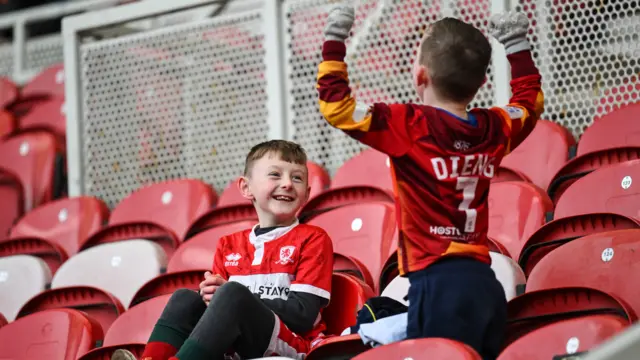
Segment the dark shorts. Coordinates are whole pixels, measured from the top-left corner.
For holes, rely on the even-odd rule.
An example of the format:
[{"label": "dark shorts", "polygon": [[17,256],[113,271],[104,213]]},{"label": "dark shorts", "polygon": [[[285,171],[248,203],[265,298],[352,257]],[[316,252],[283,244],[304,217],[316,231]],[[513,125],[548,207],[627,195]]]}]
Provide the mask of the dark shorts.
[{"label": "dark shorts", "polygon": [[407,334],[409,339],[432,337],[446,338],[459,341],[473,347],[485,360],[496,359],[502,348],[507,317],[506,300],[504,290],[489,265],[472,259],[462,258],[451,258],[434,264],[423,270],[409,274],[410,287],[408,295],[409,304]]}]

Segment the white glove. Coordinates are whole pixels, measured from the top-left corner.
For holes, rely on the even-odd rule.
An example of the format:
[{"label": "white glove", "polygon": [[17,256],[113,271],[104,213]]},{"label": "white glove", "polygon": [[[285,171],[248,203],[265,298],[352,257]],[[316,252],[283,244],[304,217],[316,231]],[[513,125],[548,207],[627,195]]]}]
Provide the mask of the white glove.
[{"label": "white glove", "polygon": [[528,31],[529,23],[527,14],[510,11],[505,13],[492,15],[489,21],[488,30],[491,36],[503,44],[507,55],[525,50],[530,50],[531,48],[526,36]]},{"label": "white glove", "polygon": [[325,40],[335,40],[344,42],[348,37],[354,22],[355,16],[355,11],[353,7],[348,5],[341,4],[333,7],[328,14],[327,21],[324,31]]}]

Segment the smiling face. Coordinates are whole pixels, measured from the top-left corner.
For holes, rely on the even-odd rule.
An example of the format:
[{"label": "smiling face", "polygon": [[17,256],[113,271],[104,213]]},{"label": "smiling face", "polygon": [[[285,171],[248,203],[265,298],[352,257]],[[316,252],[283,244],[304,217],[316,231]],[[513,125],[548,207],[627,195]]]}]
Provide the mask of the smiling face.
[{"label": "smiling face", "polygon": [[306,165],[284,161],[278,152],[269,152],[253,162],[247,174],[241,178],[239,184],[240,190],[244,197],[252,201],[256,209],[260,223],[260,227],[287,226],[295,222],[298,210],[307,202],[310,189],[308,183],[308,171]]}]

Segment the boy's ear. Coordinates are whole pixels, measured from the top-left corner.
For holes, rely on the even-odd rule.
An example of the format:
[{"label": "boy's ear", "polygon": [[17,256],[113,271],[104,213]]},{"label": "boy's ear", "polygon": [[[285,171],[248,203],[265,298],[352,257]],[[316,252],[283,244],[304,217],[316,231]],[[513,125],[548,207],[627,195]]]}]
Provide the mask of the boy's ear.
[{"label": "boy's ear", "polygon": [[239,178],[238,183],[238,188],[243,197],[248,200],[252,201],[254,200],[254,196],[251,192],[249,186],[247,177],[243,176]]},{"label": "boy's ear", "polygon": [[430,81],[429,74],[427,68],[423,65],[419,65],[417,68],[416,79],[417,85],[422,87],[426,87]]}]

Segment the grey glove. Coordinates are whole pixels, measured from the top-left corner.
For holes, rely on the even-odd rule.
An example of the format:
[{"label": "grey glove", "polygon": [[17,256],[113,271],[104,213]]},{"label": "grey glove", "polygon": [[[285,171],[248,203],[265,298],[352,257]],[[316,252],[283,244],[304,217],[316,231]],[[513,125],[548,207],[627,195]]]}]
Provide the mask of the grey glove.
[{"label": "grey glove", "polygon": [[528,31],[529,22],[526,14],[510,11],[505,13],[492,15],[489,21],[488,32],[497,40],[504,45],[507,55],[525,50],[530,50],[531,48],[526,36]]},{"label": "grey glove", "polygon": [[341,4],[333,7],[330,11],[327,18],[327,23],[324,30],[325,40],[331,40],[340,41],[344,42],[348,37],[354,22],[355,16],[354,8],[348,5]]}]

